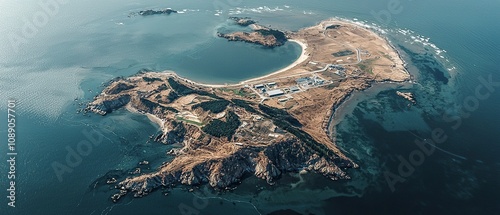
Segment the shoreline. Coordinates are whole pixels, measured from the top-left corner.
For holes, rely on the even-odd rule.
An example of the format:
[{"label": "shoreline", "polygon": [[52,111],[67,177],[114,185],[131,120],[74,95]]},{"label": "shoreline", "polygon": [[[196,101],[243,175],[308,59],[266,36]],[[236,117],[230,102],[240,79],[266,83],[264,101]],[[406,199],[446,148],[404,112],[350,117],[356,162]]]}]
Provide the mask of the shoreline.
[{"label": "shoreline", "polygon": [[283,68],[277,70],[265,75],[257,77],[244,80],[237,83],[231,84],[209,84],[197,82],[187,78],[180,76],[177,72],[170,70],[165,70],[160,72],[168,76],[174,76],[186,82],[200,86],[213,88],[234,87],[243,85],[273,76],[287,71],[297,66],[307,60],[309,56],[306,50],[308,47],[307,43],[294,39],[290,39],[287,41],[296,43],[301,46],[301,53],[299,57],[294,62]]},{"label": "shoreline", "polygon": [[309,57],[306,50],[309,46],[307,44],[301,41],[294,39],[289,39],[288,41],[296,43],[300,45],[302,49],[301,54],[298,59],[289,65],[283,68],[263,76],[253,78],[239,82],[239,85],[244,84],[245,84],[256,81],[276,75],[282,73],[291,69],[302,63],[308,59]]},{"label": "shoreline", "polygon": [[[132,112],[139,110],[152,122],[159,125],[163,132],[160,141],[183,143],[187,146],[201,143],[210,145],[210,150],[182,147],[187,150],[185,154],[176,154],[175,158],[167,163],[155,172],[131,178],[127,178],[119,183],[121,191],[111,197],[114,201],[125,195],[130,191],[137,197],[142,197],[156,188],[178,182],[188,184],[209,181],[212,187],[226,188],[236,180],[240,182],[244,180],[239,174],[238,170],[234,170],[236,177],[227,179],[222,184],[195,171],[197,166],[209,164],[214,156],[220,159],[227,159],[234,161],[233,155],[244,152],[245,145],[263,147],[262,143],[254,143],[256,137],[266,141],[264,146],[279,150],[280,144],[296,144],[292,142],[279,142],[288,139],[297,141],[297,147],[305,147],[299,155],[310,156],[321,156],[325,164],[319,170],[313,166],[307,166],[308,170],[320,173],[333,180],[350,179],[349,175],[342,168],[359,168],[358,164],[348,157],[344,148],[337,145],[336,139],[335,120],[339,109],[345,105],[352,97],[355,92],[360,92],[372,87],[374,83],[391,82],[401,83],[407,81],[405,76],[401,77],[397,67],[398,74],[383,76],[378,79],[372,76],[359,76],[355,74],[335,90],[331,88],[320,88],[302,97],[297,97],[297,108],[290,111],[277,106],[271,101],[264,103],[265,99],[259,101],[259,112],[254,108],[258,101],[258,97],[253,97],[247,104],[253,111],[247,110],[244,105],[237,109],[238,114],[233,112],[239,119],[239,115],[245,120],[252,120],[255,114],[263,119],[269,119],[273,124],[276,116],[266,115],[268,110],[280,109],[292,116],[301,124],[300,128],[291,128],[288,123],[284,131],[288,132],[284,139],[269,140],[265,132],[261,134],[260,129],[246,130],[238,130],[239,124],[232,132],[239,135],[238,139],[221,140],[217,139],[206,139],[204,135],[217,135],[222,132],[212,134],[204,130],[186,128],[183,123],[175,123],[169,124],[168,120],[179,120],[171,116],[161,115],[166,113],[151,110],[151,105],[146,105],[149,109],[145,109],[140,99],[135,99],[136,104],[128,102],[126,109]],[[273,77],[284,78],[303,70],[309,71],[309,67],[303,63],[317,58],[328,67],[331,60],[331,50],[328,45],[337,44],[333,39],[318,42],[319,39],[330,38],[324,32],[325,24],[332,24],[326,21],[312,27],[304,28],[295,34],[289,35],[289,41],[301,45],[301,55],[292,63],[282,68],[261,76],[244,80],[234,84],[208,84],[197,82],[181,76],[174,71],[168,70],[161,72],[148,72],[138,73],[136,77],[114,85],[111,89],[124,89],[119,84],[131,84],[135,91],[125,92],[119,95],[137,96],[142,97],[146,91],[151,93],[146,96],[151,102],[161,105],[161,99],[165,96],[164,89],[175,92],[180,89],[168,79],[172,78],[177,82],[194,89],[194,93],[203,96],[210,92],[217,99],[230,101],[237,97],[245,100],[243,95],[235,95],[216,91],[212,88],[236,87],[252,83],[270,81]],[[343,21],[337,21],[333,24],[338,23],[350,27],[338,32],[349,36],[339,37],[347,41],[357,42],[368,50],[375,52],[383,48],[398,59],[382,61],[381,66],[394,65],[400,66],[402,59],[389,41],[379,37],[369,28],[367,33],[362,31],[354,36],[349,34],[352,30],[363,26]],[[272,170],[267,167],[265,167],[265,177],[261,177],[260,170],[249,168],[250,173],[271,183],[274,176]],[[183,100],[173,106],[182,108],[174,110],[194,110],[191,102]],[[296,162],[303,166],[310,165],[311,160],[298,160],[294,158],[289,160]],[[178,172],[191,171],[193,177],[187,178]],[[220,169],[210,170],[211,174],[225,173]],[[330,160],[332,154],[343,162],[338,163],[334,160]],[[352,65],[360,63],[359,48],[358,53],[358,63],[350,63],[344,65]],[[276,157],[265,157],[261,159],[272,161]],[[212,115],[205,115],[208,120],[216,118]],[[150,182],[154,179],[153,183],[146,188],[144,184]],[[165,86],[164,81],[169,81],[170,88]],[[221,168],[225,168],[229,165],[221,163]],[[226,110],[231,102],[227,102],[224,108]],[[315,110],[315,114],[310,115],[310,110]],[[197,139],[189,138],[184,140],[184,137],[196,137]],[[261,103],[269,108],[261,108]],[[107,98],[103,98],[100,102],[105,102]],[[138,105],[135,111],[132,105]],[[165,131],[167,126],[172,131]],[[264,125],[256,124],[257,128]],[[96,102],[96,106],[103,106]],[[256,162],[254,166],[261,165]],[[237,145],[244,146],[240,149]],[[116,99],[116,96],[108,99]],[[165,118],[165,122],[159,118]],[[323,49],[318,48],[319,44]],[[175,177],[165,177],[171,175]]]},{"label": "shoreline", "polygon": [[[188,78],[180,76],[178,73],[172,70],[166,70],[159,72],[164,74],[168,76],[173,76],[191,84],[203,87],[215,88],[234,87],[242,86],[253,82],[262,81],[267,78],[281,74],[290,70],[304,62],[310,58],[309,54],[307,50],[309,46],[307,43],[298,39],[288,39],[288,41],[296,43],[301,46],[301,53],[299,57],[293,62],[285,67],[271,72],[267,74],[256,77],[243,80],[237,83],[215,84],[204,83],[192,80]],[[314,26],[308,27],[306,28],[311,28],[323,25],[326,22],[337,22],[355,26],[363,28],[367,30],[377,37],[378,37],[385,41],[389,49],[391,49],[396,53],[396,57],[402,62],[403,72],[411,76],[408,81],[412,81],[413,77],[412,76],[407,69],[406,64],[407,64],[400,52],[391,42],[388,38],[383,35],[379,33],[376,27],[369,26],[350,20],[339,18],[334,17],[321,22]]]},{"label": "shoreline", "polygon": [[140,113],[137,109],[133,108],[130,104],[127,104],[124,108],[128,111],[132,113],[142,114],[146,116],[152,123],[157,124],[160,128],[160,130],[164,131],[165,127],[164,125],[164,121],[157,116],[153,114],[149,113]]},{"label": "shoreline", "polygon": [[[184,81],[197,86],[213,88],[233,87],[242,86],[254,82],[263,81],[267,78],[289,71],[296,67],[310,58],[310,54],[307,52],[308,46],[307,42],[302,41],[299,39],[288,39],[288,41],[296,43],[301,46],[301,54],[294,62],[283,68],[277,70],[268,74],[257,77],[244,80],[237,83],[229,84],[209,84],[197,82],[179,75],[175,71],[169,70],[162,71],[162,73],[168,76],[173,76]],[[361,23],[358,23],[352,20],[348,20],[340,18],[332,18],[319,22],[317,25],[306,28],[313,28],[318,26],[322,26],[326,23],[331,22],[337,22],[356,26],[367,30],[375,36],[383,40],[388,46],[388,48],[394,51],[403,68],[402,72],[408,74],[409,78],[400,82],[397,81],[393,82],[401,84],[406,83],[412,83],[413,77],[407,69],[406,64],[407,64],[399,50],[392,44],[389,38],[380,33],[376,27],[371,26],[367,26]],[[337,116],[337,110],[339,109],[349,101],[353,93],[350,93],[337,104],[331,107],[331,113],[327,121],[325,129],[329,137],[333,140],[332,135],[336,131],[330,131],[331,124]],[[161,119],[154,116],[147,116],[153,121],[160,125]],[[385,83],[385,81],[379,82],[375,82],[371,84],[380,84]]]}]

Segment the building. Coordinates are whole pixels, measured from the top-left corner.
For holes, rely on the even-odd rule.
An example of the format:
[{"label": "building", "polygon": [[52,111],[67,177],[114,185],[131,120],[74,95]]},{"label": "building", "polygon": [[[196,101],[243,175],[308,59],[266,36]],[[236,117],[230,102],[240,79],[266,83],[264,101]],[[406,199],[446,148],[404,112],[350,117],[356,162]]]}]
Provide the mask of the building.
[{"label": "building", "polygon": [[300,78],[295,81],[299,84],[307,83],[311,81],[312,80],[308,77],[302,77],[304,78]]},{"label": "building", "polygon": [[342,71],[346,70],[344,69],[346,68],[340,65],[330,65],[330,68],[335,69]]},{"label": "building", "polygon": [[325,81],[321,79],[315,79],[315,83],[316,85],[320,85],[324,84]]},{"label": "building", "polygon": [[297,86],[293,86],[289,88],[291,89],[290,90],[293,92],[300,91],[300,88]]},{"label": "building", "polygon": [[284,95],[284,91],[280,90],[282,89],[276,89],[278,90],[273,90],[267,91],[267,94],[270,96],[268,97],[273,97],[277,96]]},{"label": "building", "polygon": [[254,86],[257,90],[258,89],[264,88],[264,85],[263,84],[259,84]]}]

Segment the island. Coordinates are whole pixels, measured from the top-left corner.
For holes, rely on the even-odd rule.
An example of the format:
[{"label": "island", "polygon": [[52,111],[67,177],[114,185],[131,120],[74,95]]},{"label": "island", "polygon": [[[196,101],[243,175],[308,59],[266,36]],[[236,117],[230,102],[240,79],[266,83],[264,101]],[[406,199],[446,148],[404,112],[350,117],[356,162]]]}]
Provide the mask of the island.
[{"label": "island", "polygon": [[166,8],[166,9],[153,10],[151,9],[147,10],[143,10],[136,13],[136,12],[131,13],[127,16],[130,17],[138,15],[143,16],[160,15],[169,15],[173,13],[177,13],[179,12],[170,8]]},{"label": "island", "polygon": [[257,23],[256,21],[249,17],[229,17],[229,19],[234,21],[236,24],[244,27]]},{"label": "island", "polygon": [[179,145],[167,153],[174,157],[151,173],[141,173],[140,168],[126,178],[109,180],[117,191],[111,198],[115,202],[130,193],[135,197],[142,197],[155,190],[164,187],[208,185],[218,190],[224,190],[236,185],[249,176],[255,176],[273,185],[286,172],[308,172],[320,174],[331,180],[348,179],[347,169],[359,167],[356,163],[342,153],[335,143],[334,114],[338,107],[347,100],[353,92],[365,90],[377,82],[406,82],[411,79],[397,50],[385,39],[369,29],[355,23],[332,19],[301,30],[287,33],[288,41],[298,43],[302,48],[302,53],[296,61],[285,68],[265,76],[243,81],[237,84],[213,85],[199,83],[182,77],[171,71],[158,72],[144,71],[130,77],[114,79],[88,106],[87,110],[104,116],[119,108],[147,115],[149,119],[159,124],[162,130],[160,134],[153,137],[157,144],[174,144]]},{"label": "island", "polygon": [[244,32],[222,33],[218,32],[216,36],[227,39],[229,41],[241,41],[261,45],[268,48],[272,48],[284,45],[287,40],[287,36],[285,32],[278,30],[269,28],[261,25],[255,24],[257,22],[247,17],[243,18],[233,17],[229,18],[235,22],[235,24],[246,27],[247,26],[251,28],[253,32]]}]

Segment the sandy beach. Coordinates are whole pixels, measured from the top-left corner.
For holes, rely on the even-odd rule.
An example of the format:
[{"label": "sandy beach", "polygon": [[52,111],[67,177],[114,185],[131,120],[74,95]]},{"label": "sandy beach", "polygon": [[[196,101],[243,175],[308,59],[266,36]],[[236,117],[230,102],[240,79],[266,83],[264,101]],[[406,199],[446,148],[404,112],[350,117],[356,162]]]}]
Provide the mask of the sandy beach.
[{"label": "sandy beach", "polygon": [[230,87],[239,86],[270,77],[275,75],[281,73],[285,72],[293,68],[307,60],[309,57],[309,55],[306,51],[307,47],[308,47],[306,43],[303,42],[298,40],[291,39],[287,41],[296,43],[300,45],[302,49],[301,54],[298,59],[291,64],[283,68],[276,71],[270,73],[266,75],[242,81],[236,84],[228,84],[224,85],[220,84],[208,84],[196,82],[186,78],[181,77],[174,71],[169,70],[163,71],[164,74],[168,76],[175,76],[189,83],[190,83],[201,86],[215,88]]},{"label": "sandy beach", "polygon": [[[248,84],[254,82],[258,82],[278,75],[291,70],[307,60],[311,58],[308,48],[308,44],[305,39],[288,39],[288,41],[296,43],[300,45],[302,49],[300,55],[294,62],[287,66],[278,70],[265,75],[245,80],[235,84],[209,84],[196,82],[186,78],[180,76],[173,71],[164,71],[164,74],[170,76],[175,76],[189,83],[200,86],[214,88],[233,87],[237,87]],[[385,46],[387,51],[392,49],[396,52],[389,54],[392,59],[396,59],[396,66],[404,72],[399,75],[403,81],[408,74],[408,73],[404,67],[404,63],[399,55],[397,51],[387,39],[371,30],[368,30],[370,36],[374,37],[389,44],[389,46]],[[337,24],[348,25],[358,27],[365,29],[369,29],[369,27],[365,26],[361,23],[354,22],[350,21],[333,18],[328,20],[323,21],[316,25],[305,29],[319,30],[321,31],[325,29],[327,25]],[[328,51],[327,49],[322,51]]]},{"label": "sandy beach", "polygon": [[240,82],[239,84],[245,84],[263,79],[289,70],[302,63],[310,57],[306,51],[307,47],[307,44],[301,41],[291,39],[287,41],[298,43],[302,48],[302,49],[300,57],[294,62],[286,67],[266,75],[251,79]]},{"label": "sandy beach", "polygon": [[[156,116],[156,115],[148,113],[144,114],[147,116],[149,120],[159,125],[162,130],[164,129],[164,124],[163,120]],[[138,110],[131,106],[131,104],[127,104],[124,108],[130,112],[135,113],[141,113]]]}]

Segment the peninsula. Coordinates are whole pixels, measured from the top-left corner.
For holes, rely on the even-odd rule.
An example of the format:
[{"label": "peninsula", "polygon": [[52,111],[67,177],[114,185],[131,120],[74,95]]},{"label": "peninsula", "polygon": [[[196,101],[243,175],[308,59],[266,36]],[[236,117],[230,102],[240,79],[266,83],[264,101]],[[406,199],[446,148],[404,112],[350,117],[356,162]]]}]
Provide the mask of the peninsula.
[{"label": "peninsula", "polygon": [[118,192],[111,198],[115,202],[130,192],[136,197],[141,197],[161,187],[188,186],[207,184],[216,189],[225,189],[238,183],[245,177],[252,175],[273,184],[285,172],[311,172],[320,174],[332,180],[349,179],[346,169],[359,167],[338,149],[333,140],[330,126],[336,109],[355,91],[363,91],[378,82],[404,82],[411,79],[398,53],[388,41],[366,28],[350,22],[335,20],[326,20],[317,25],[286,34],[288,41],[297,43],[302,46],[302,55],[291,65],[268,75],[230,85],[210,85],[199,83],[183,78],[172,72],[143,72],[128,78],[115,79],[95,100],[88,105],[88,110],[105,116],[120,107],[145,114],[161,126],[162,132],[153,139],[159,143],[180,145],[167,153],[173,156],[172,161],[166,162],[151,173],[132,174],[125,178],[111,181]]},{"label": "peninsula", "polygon": [[241,41],[261,45],[268,48],[272,48],[284,45],[287,40],[287,37],[285,33],[279,30],[269,28],[259,25],[253,20],[247,17],[243,18],[233,17],[228,18],[232,20],[236,23],[235,24],[245,27],[249,26],[252,30],[252,32],[235,32],[226,34],[218,32],[217,35],[219,37],[225,38],[229,41]]}]

